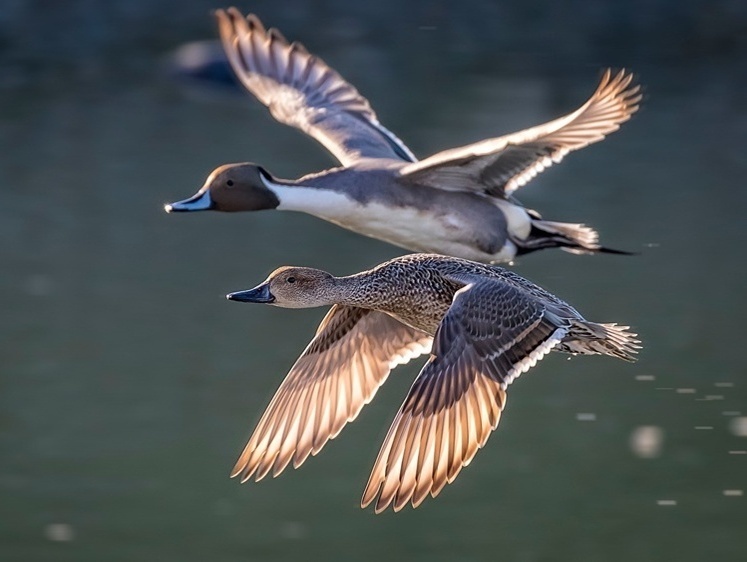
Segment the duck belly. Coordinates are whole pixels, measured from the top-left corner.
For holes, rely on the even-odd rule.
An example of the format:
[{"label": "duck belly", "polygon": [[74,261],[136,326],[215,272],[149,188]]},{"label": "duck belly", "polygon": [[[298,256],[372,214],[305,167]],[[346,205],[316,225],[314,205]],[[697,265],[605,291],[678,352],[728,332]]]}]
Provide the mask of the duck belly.
[{"label": "duck belly", "polygon": [[524,209],[505,201],[495,201],[471,195],[465,197],[453,192],[435,192],[430,200],[407,204],[387,204],[375,199],[359,200],[337,190],[315,189],[292,189],[281,197],[278,209],[304,212],[358,233],[394,244],[412,251],[443,254],[487,263],[512,260],[518,250],[512,239],[520,239],[528,235],[531,225],[530,218]]},{"label": "duck belly", "polygon": [[352,204],[345,213],[326,214],[320,217],[338,225],[361,234],[388,242],[413,251],[448,255],[482,262],[505,261],[513,258],[518,250],[508,236],[501,216],[491,225],[484,225],[459,212],[443,211],[435,212],[431,209],[420,209],[408,206],[394,207],[373,202],[369,202],[364,206]]}]

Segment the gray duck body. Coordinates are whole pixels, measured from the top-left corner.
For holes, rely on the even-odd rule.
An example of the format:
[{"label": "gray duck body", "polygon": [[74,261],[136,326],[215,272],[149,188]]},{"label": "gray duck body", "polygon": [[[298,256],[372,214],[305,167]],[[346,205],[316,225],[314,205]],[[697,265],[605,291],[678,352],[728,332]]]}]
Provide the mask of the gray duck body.
[{"label": "gray duck body", "polygon": [[600,246],[596,231],[582,224],[543,220],[539,214],[523,207],[512,194],[549,166],[562,160],[568,153],[604,139],[637,111],[641,97],[630,73],[622,71],[614,75],[606,71],[593,95],[577,110],[558,119],[522,131],[439,152],[420,162],[401,140],[381,124],[366,98],[319,58],[308,53],[300,44],[287,42],[276,30],[267,30],[253,14],[244,18],[236,9],[216,11],[223,48],[239,80],[282,123],[296,127],[324,145],[342,166],[289,181],[275,177],[254,163],[226,164],[215,169],[195,196],[164,206],[168,212],[211,210],[227,211],[288,210],[308,213],[358,233],[411,250],[446,254],[489,263],[509,261],[518,255],[545,248],[561,248],[575,253],[620,252]]},{"label": "gray duck body", "polygon": [[279,474],[291,461],[296,468],[332,438],[370,401],[393,367],[425,352],[431,355],[412,386],[385,439],[363,495],[362,506],[376,500],[377,513],[390,505],[397,511],[409,502],[417,506],[429,495],[434,496],[468,464],[496,426],[504,408],[508,386],[552,350],[578,354],[603,354],[631,361],[640,344],[627,327],[586,321],[572,306],[519,275],[494,266],[438,255],[419,254],[396,258],[364,272],[340,278],[312,268],[282,267],[253,289],[230,294],[228,299],[290,307],[332,306],[313,339],[281,385],[232,471],[243,480]]},{"label": "gray duck body", "polygon": [[320,205],[308,212],[345,228],[419,252],[431,252],[438,248],[442,253],[485,262],[492,261],[509,247],[511,257],[517,253],[512,236],[529,217],[521,207],[507,202],[498,203],[472,191],[452,191],[434,188],[417,180],[412,180],[400,175],[400,171],[406,164],[400,161],[363,160],[348,167],[342,167],[303,177],[288,184],[304,190],[319,190],[320,202],[326,199],[324,191],[348,200],[347,204]]}]

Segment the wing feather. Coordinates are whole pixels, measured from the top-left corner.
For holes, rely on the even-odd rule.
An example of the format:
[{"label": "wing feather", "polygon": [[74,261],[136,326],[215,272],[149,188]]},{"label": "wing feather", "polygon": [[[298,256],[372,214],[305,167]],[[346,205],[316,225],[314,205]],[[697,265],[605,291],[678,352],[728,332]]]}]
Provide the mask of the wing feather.
[{"label": "wing feather", "polygon": [[298,42],[290,43],[275,29],[267,31],[256,16],[250,15],[245,18],[234,8],[216,11],[220,36],[228,59],[240,82],[265,105],[279,122],[298,128],[321,143],[346,167],[361,158],[384,158],[415,162],[416,158],[399,138],[380,124],[368,101],[350,84],[318,57],[310,54]]},{"label": "wing feather", "polygon": [[311,455],[317,454],[328,440],[334,438],[348,422],[356,418],[362,407],[370,401],[393,367],[430,350],[431,337],[402,323],[383,313],[352,307],[336,305],[329,312],[321,324],[314,338],[296,362],[274,396],[233,469],[232,476],[240,476],[243,482],[253,477],[258,480],[271,473],[276,476],[292,462],[294,467],[298,467]]},{"label": "wing feather", "polygon": [[431,357],[414,382],[383,443],[362,498],[363,507],[375,500],[377,513],[391,505],[396,512],[409,503],[416,507],[429,495],[436,497],[446,483],[453,482],[463,467],[469,464],[497,424],[505,404],[507,385],[520,373],[526,371],[561,341],[568,327],[555,316],[548,314],[540,303],[512,284],[493,279],[476,278],[459,291],[436,333]]},{"label": "wing feather", "polygon": [[474,191],[501,198],[507,197],[546,168],[561,161],[568,153],[604,139],[607,135],[615,131],[637,111],[641,100],[640,87],[632,83],[634,75],[623,70],[614,75],[607,69],[594,93],[584,105],[568,115],[541,125],[500,137],[484,140],[477,143],[444,151],[403,168],[401,174],[411,181],[447,190]]}]

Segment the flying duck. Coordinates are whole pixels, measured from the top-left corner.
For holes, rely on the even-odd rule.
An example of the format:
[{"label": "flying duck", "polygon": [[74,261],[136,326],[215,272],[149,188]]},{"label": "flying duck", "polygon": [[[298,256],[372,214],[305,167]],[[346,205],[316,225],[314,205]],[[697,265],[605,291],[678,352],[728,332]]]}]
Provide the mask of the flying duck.
[{"label": "flying duck", "polygon": [[340,166],[291,180],[277,178],[259,165],[251,163],[226,164],[215,169],[194,197],[164,206],[167,212],[288,210],[308,213],[353,231],[417,252],[435,252],[483,262],[501,262],[538,249],[557,247],[576,253],[626,253],[599,246],[597,232],[586,225],[543,220],[538,213],[522,206],[512,194],[548,166],[561,161],[567,153],[601,140],[627,120],[638,108],[641,96],[631,73],[605,71],[594,94],[576,111],[553,121],[515,133],[440,152],[419,161],[397,136],[380,124],[367,99],[337,73],[297,42],[290,43],[275,29],[266,30],[255,15],[244,17],[234,8],[216,11],[223,48],[240,82],[266,106],[277,121],[300,129],[324,145],[340,161]]},{"label": "flying duck", "polygon": [[641,346],[629,327],[587,321],[570,305],[517,274],[495,266],[439,255],[415,254],[393,259],[368,271],[345,277],[335,277],[324,271],[302,267],[280,267],[256,288],[227,295],[230,300],[296,308],[332,306],[309,344],[278,389],[231,473],[244,481],[281,473],[292,462],[295,468],[314,455],[368,404],[393,367],[427,352],[431,355],[415,380],[384,441],[362,497],[363,508],[374,500],[377,514],[391,505],[396,512],[409,502],[416,508],[429,494],[435,497],[473,458],[495,428],[504,409],[508,385],[552,350],[579,355],[600,354],[631,361]]}]

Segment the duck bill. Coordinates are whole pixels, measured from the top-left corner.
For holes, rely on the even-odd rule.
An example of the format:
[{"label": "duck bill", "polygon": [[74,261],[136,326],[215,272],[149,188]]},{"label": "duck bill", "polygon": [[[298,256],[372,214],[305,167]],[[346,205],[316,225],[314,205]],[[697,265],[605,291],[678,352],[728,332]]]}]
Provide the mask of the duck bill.
[{"label": "duck bill", "polygon": [[214,208],[214,203],[208,190],[200,191],[188,199],[164,205],[164,208],[167,213],[198,211],[210,210]]},{"label": "duck bill", "polygon": [[275,297],[270,292],[269,285],[268,283],[264,283],[252,289],[231,293],[227,295],[226,299],[242,302],[269,304],[275,302]]}]

